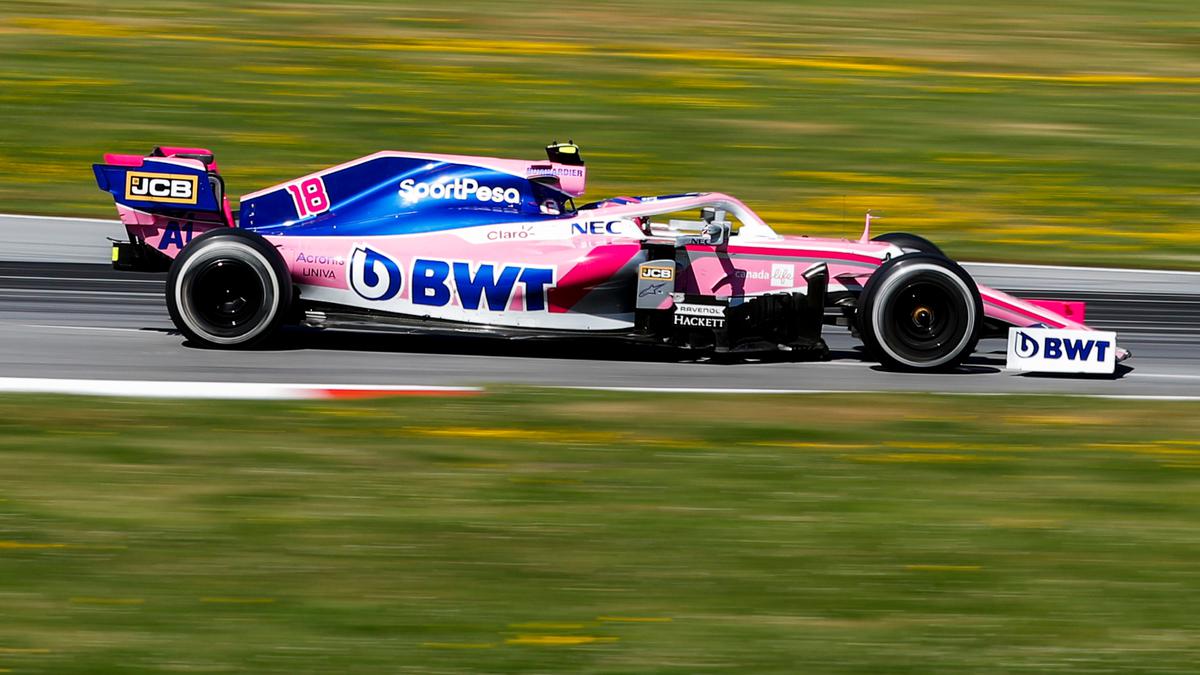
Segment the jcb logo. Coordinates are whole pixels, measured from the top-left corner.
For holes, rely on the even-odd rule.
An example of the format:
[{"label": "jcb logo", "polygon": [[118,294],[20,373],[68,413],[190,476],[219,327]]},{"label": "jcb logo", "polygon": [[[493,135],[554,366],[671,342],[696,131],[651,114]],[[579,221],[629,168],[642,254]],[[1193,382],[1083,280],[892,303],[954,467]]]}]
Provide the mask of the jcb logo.
[{"label": "jcb logo", "polygon": [[668,267],[648,266],[643,266],[640,270],[640,278],[650,280],[672,280],[674,275],[674,270]]},{"label": "jcb logo", "polygon": [[198,178],[193,176],[138,172],[127,172],[125,199],[133,200],[194,205],[198,202],[197,188]]}]

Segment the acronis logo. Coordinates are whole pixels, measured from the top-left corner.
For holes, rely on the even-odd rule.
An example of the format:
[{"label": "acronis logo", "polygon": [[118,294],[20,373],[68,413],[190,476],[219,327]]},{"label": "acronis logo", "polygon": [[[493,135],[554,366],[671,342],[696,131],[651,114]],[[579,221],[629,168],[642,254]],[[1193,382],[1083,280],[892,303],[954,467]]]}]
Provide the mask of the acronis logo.
[{"label": "acronis logo", "polygon": [[362,297],[368,300],[382,301],[391,299],[399,293],[403,286],[402,271],[398,263],[386,255],[365,246],[359,246],[354,249],[350,257],[350,283],[353,290]]},{"label": "acronis logo", "polygon": [[512,188],[493,187],[482,185],[474,178],[455,178],[454,180],[431,183],[418,182],[413,179],[405,179],[400,183],[399,194],[405,204],[414,204],[424,199],[470,201],[515,205],[520,203],[521,197],[519,190]]}]

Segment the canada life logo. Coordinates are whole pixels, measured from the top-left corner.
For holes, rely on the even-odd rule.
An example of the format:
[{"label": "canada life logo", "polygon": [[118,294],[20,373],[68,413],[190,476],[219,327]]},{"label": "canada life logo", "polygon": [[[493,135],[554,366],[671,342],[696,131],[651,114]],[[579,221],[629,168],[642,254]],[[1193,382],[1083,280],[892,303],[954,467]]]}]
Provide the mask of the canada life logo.
[{"label": "canada life logo", "polygon": [[395,297],[400,291],[403,285],[401,268],[398,263],[386,255],[365,246],[359,246],[354,249],[350,257],[350,281],[352,289],[359,295],[367,300],[384,301]]},{"label": "canada life logo", "polygon": [[431,183],[418,182],[413,179],[405,179],[400,184],[399,195],[405,204],[414,204],[423,199],[470,201],[474,200],[480,202],[515,205],[520,203],[521,197],[520,192],[515,188],[506,188],[481,185],[477,180],[470,178],[455,178],[454,180]]}]

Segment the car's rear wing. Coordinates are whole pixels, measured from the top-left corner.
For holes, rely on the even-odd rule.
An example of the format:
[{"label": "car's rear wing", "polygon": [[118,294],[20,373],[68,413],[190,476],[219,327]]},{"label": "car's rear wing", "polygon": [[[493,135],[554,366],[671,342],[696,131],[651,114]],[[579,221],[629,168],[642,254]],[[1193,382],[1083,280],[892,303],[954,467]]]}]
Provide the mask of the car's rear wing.
[{"label": "car's rear wing", "polygon": [[175,210],[188,210],[221,213],[225,210],[223,180],[218,173],[213,155],[207,150],[159,147],[149,156],[106,154],[104,163],[92,165],[100,189],[110,193],[117,204],[148,212]]},{"label": "car's rear wing", "polygon": [[163,146],[155,148],[151,155],[105,154],[104,162],[92,165],[98,187],[112,195],[121,220],[130,235],[128,241],[114,244],[113,261],[117,268],[150,269],[162,268],[195,236],[209,229],[236,226],[213,153],[207,149]]}]

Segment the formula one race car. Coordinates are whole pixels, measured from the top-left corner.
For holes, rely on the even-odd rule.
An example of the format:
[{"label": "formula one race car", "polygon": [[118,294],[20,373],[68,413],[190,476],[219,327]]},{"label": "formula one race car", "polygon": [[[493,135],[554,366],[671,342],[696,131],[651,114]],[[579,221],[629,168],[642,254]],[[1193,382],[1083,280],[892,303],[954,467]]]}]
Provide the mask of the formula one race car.
[{"label": "formula one race car", "polygon": [[[891,369],[926,370],[951,368],[970,355],[981,337],[1006,335],[1011,326],[1022,329],[1026,354],[1039,329],[1054,329],[1077,340],[1077,357],[1092,334],[1083,323],[1083,303],[1022,300],[981,286],[930,242],[908,233],[870,237],[870,219],[859,241],[779,235],[739,200],[719,192],[613,198],[577,206],[573,200],[584,193],[586,169],[576,144],[548,145],[546,162],[383,151],[241,197],[240,214],[232,211],[213,153],[201,148],[159,147],[148,156],[110,154],[93,168],[100,188],[113,196],[130,240],[114,243],[113,264],[118,269],[169,270],[166,301],[174,323],[193,345],[232,348],[259,342],[284,324],[414,332],[447,331],[519,337],[609,336],[718,354],[784,351],[819,357],[828,352],[820,335],[824,324],[849,326],[873,357]],[[1099,338],[1088,341],[1086,357],[1110,365],[1127,354]],[[657,218],[683,212],[699,214],[697,219]]]}]

